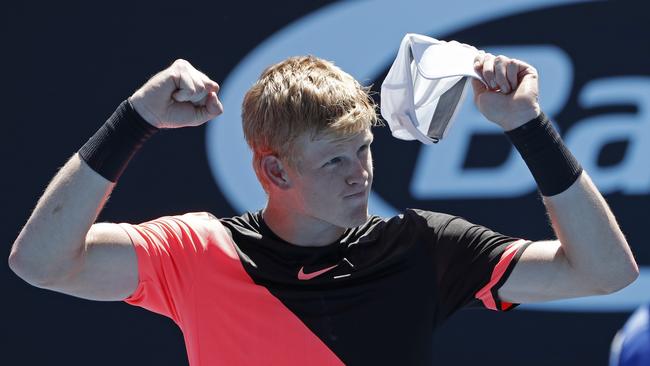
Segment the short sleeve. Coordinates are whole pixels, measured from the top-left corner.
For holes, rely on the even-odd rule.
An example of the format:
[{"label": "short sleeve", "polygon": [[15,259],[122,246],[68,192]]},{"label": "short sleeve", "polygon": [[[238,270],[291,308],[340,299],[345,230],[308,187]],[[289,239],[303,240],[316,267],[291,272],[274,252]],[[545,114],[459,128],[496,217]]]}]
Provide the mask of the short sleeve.
[{"label": "short sleeve", "polygon": [[479,306],[498,311],[508,311],[519,305],[502,301],[498,296],[498,290],[507,279],[518,260],[530,241],[504,235],[480,225],[473,224],[461,217],[424,211],[418,213],[427,219],[427,224],[433,231],[435,238],[432,251],[434,264],[439,305],[444,317],[447,317],[457,310],[466,306],[474,307]]},{"label": "short sleeve", "polygon": [[190,213],[183,215],[162,217],[151,221],[136,225],[124,223],[119,224],[128,234],[135,248],[138,266],[138,285],[133,294],[123,301],[169,317],[179,324],[179,309],[184,306],[183,301],[188,301],[196,273],[197,264],[209,241],[207,225],[213,216],[207,213]]}]

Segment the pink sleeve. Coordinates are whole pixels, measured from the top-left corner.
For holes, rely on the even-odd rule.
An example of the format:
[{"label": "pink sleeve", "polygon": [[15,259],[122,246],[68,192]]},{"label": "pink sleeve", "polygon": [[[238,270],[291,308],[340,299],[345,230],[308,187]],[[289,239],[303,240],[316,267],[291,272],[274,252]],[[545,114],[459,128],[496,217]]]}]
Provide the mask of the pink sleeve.
[{"label": "pink sleeve", "polygon": [[513,309],[520,304],[515,304],[503,301],[498,296],[498,290],[507,279],[523,252],[532,242],[522,239],[509,244],[505,249],[498,262],[492,272],[490,280],[486,285],[475,294],[475,297],[481,301],[486,308],[499,311],[507,311]]},{"label": "pink sleeve", "polygon": [[132,295],[125,299],[127,303],[138,306],[171,318],[178,324],[180,322],[178,309],[183,307],[183,301],[191,297],[192,285],[201,255],[207,247],[209,234],[206,223],[213,219],[212,215],[205,213],[191,213],[183,215],[163,217],[137,225],[122,223],[120,225],[130,237],[134,245],[137,257],[139,279],[137,288]]}]

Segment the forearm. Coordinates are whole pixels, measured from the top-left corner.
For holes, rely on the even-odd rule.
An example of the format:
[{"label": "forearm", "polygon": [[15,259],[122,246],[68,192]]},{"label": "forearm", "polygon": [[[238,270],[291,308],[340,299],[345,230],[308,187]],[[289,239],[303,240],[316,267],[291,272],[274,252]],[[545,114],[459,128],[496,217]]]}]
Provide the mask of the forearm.
[{"label": "forearm", "polygon": [[84,251],[86,234],[96,219],[111,191],[114,184],[93,171],[76,153],[56,175],[47,188],[13,245],[9,260],[11,268],[24,279],[33,284],[42,286],[74,270],[73,266]]},{"label": "forearm", "polygon": [[627,242],[607,204],[587,174],[583,171],[580,177],[566,190],[560,193],[543,199],[545,205],[555,232],[560,242],[567,259],[572,267],[586,278],[594,279],[594,285],[603,292],[610,292],[618,290],[633,281],[638,275],[638,268]]},{"label": "forearm", "polygon": [[538,301],[608,293],[621,289],[633,281],[638,275],[638,268],[627,243],[605,201],[545,115],[541,111],[538,99],[539,92],[537,71],[525,62],[500,55],[496,57],[490,54],[479,54],[475,61],[475,68],[490,89],[480,82],[473,81],[476,104],[483,115],[501,127],[520,154],[530,171],[544,200],[552,225],[559,240],[550,244],[542,241],[529,245],[518,261],[508,280],[498,292],[512,302]]},{"label": "forearm", "polygon": [[155,75],[128,99],[120,104],[112,115],[65,165],[51,182],[13,245],[9,260],[10,267],[22,278],[33,285],[89,299],[114,300],[123,299],[135,290],[138,278],[137,257],[131,239],[118,225],[93,225],[107,198],[130,160],[144,143],[161,128],[177,128],[199,125],[219,115],[223,110],[217,95],[218,85],[186,61],[178,59],[168,68]]}]

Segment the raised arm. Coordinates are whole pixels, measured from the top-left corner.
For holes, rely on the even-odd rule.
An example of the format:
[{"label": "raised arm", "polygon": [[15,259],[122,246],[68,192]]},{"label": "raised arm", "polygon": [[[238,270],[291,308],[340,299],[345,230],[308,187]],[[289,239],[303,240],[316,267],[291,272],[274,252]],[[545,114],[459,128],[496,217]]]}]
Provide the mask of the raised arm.
[{"label": "raised arm", "polygon": [[9,259],[10,268],[27,282],[35,286],[94,300],[121,300],[129,296],[137,286],[137,264],[135,252],[128,235],[115,224],[105,223],[93,224],[112,190],[119,175],[143,139],[158,128],[174,128],[199,125],[220,114],[223,109],[217,97],[218,85],[186,61],[178,59],[168,68],[155,75],[129,98],[86,145],[66,163],[49,185],[13,245]]},{"label": "raised arm", "polygon": [[536,180],[553,227],[558,240],[534,242],[526,248],[506,282],[499,290],[499,295],[504,302],[523,303],[610,293],[625,287],[637,278],[639,270],[628,244],[607,204],[587,174],[564,145],[552,126],[541,112],[538,102],[538,73],[533,67],[521,61],[502,56],[495,57],[490,54],[482,54],[476,60],[475,67],[491,88],[477,81],[473,83],[476,104],[484,116],[504,129],[523,157]]}]

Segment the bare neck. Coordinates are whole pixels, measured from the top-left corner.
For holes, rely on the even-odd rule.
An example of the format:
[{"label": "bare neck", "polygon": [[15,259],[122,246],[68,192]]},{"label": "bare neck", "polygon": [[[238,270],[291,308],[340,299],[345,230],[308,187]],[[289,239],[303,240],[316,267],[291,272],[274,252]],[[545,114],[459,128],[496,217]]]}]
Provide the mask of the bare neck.
[{"label": "bare neck", "polygon": [[273,204],[270,200],[263,212],[263,218],[268,227],[280,238],[294,245],[310,247],[318,247],[327,245],[332,243],[342,236],[346,229],[312,217],[288,210],[277,204]]}]

